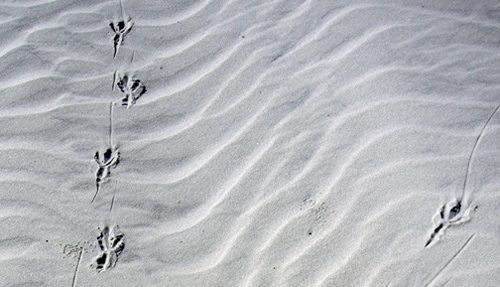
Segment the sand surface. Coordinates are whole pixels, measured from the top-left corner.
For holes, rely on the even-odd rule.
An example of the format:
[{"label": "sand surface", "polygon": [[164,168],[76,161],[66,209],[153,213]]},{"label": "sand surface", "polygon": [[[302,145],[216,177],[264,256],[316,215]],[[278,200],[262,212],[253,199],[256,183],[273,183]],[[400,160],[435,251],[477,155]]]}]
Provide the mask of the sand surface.
[{"label": "sand surface", "polygon": [[157,0],[87,1],[65,0],[1,0],[0,13],[0,286],[368,286],[500,286],[500,110],[500,7],[497,1],[435,1],[225,0],[217,1]]}]

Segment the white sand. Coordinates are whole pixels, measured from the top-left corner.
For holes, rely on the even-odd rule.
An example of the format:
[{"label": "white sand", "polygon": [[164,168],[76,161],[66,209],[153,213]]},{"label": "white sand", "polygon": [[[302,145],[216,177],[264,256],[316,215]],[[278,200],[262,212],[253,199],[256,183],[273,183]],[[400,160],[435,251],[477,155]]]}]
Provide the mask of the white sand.
[{"label": "white sand", "polygon": [[[500,4],[490,1],[279,1],[123,0],[123,12],[119,1],[75,0],[2,0],[0,6],[0,286],[420,286],[500,286],[500,112],[492,114],[500,103]],[[103,154],[110,145],[110,102],[115,102],[112,115],[112,149],[120,163],[107,162]],[[96,188],[96,151],[100,152],[102,182],[92,204]],[[122,38],[118,22],[129,18],[131,30]],[[113,59],[115,33],[109,25],[112,21],[117,31],[119,48]],[[96,237],[108,226],[110,235],[103,234],[101,248]],[[108,261],[98,268],[96,258],[105,256]],[[120,103],[128,92],[128,109]],[[147,91],[138,97],[143,86]]]}]

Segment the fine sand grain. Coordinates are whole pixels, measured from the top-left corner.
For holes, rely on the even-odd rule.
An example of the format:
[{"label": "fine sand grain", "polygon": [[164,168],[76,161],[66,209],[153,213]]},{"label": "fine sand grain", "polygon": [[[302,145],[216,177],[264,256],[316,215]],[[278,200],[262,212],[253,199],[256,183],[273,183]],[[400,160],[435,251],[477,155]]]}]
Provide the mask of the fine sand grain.
[{"label": "fine sand grain", "polygon": [[0,286],[246,286],[403,286],[500,286],[500,5],[494,1],[457,1],[205,0],[85,0],[2,0],[0,10]]}]

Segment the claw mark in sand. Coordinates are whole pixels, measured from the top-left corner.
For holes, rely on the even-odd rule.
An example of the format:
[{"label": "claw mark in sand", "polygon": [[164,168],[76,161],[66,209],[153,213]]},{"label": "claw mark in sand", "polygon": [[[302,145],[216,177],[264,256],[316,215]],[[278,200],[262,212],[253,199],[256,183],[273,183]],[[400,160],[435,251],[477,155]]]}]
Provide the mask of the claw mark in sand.
[{"label": "claw mark in sand", "polygon": [[456,225],[469,221],[471,211],[477,210],[477,206],[473,206],[470,201],[471,191],[467,191],[468,175],[470,174],[471,164],[473,158],[476,152],[478,144],[483,136],[485,130],[490,121],[500,108],[500,104],[490,115],[481,129],[475,141],[469,157],[464,178],[461,197],[453,200],[447,204],[442,206],[433,220],[435,224],[434,230],[424,247],[428,247],[438,240],[439,238],[449,226]]},{"label": "claw mark in sand", "polygon": [[147,91],[144,85],[139,79],[135,79],[126,74],[122,76],[117,84],[121,92],[125,94],[124,98],[122,100],[122,105],[128,108],[132,107],[141,96]]},{"label": "claw mark in sand", "polygon": [[94,261],[94,265],[96,269],[99,273],[113,268],[116,264],[120,255],[123,250],[125,246],[124,234],[120,231],[118,226],[114,226],[111,230],[108,226],[105,226],[97,238],[98,243],[102,253],[97,256]]},{"label": "claw mark in sand", "polygon": [[[117,55],[120,47],[122,44],[126,35],[130,32],[134,24],[131,20],[131,18],[129,17],[125,17],[122,4],[120,0],[120,4],[122,15],[122,20],[116,21],[117,22],[112,22],[109,24],[111,28],[115,34],[114,39],[114,53],[113,58],[116,58]],[[127,20],[124,19],[127,18]]]}]

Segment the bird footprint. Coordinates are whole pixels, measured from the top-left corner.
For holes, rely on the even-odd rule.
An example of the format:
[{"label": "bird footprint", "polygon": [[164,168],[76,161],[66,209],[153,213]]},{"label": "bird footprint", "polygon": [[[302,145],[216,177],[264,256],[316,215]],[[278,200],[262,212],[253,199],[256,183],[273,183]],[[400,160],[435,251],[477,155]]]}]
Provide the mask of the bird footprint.
[{"label": "bird footprint", "polygon": [[102,154],[98,151],[96,151],[94,158],[97,164],[98,164],[98,168],[96,172],[96,192],[92,200],[93,203],[100,189],[101,184],[107,181],[107,179],[110,174],[110,169],[111,167],[115,168],[119,163],[120,157],[120,152],[115,148],[109,148]]},{"label": "bird footprint", "polygon": [[117,225],[111,229],[107,226],[104,227],[97,238],[98,244],[101,250],[101,254],[96,257],[94,261],[94,265],[96,269],[99,273],[114,268],[118,260],[118,258],[122,252],[125,246],[124,234],[120,231]]},{"label": "bird footprint", "polygon": [[458,225],[466,222],[470,220],[471,206],[465,207],[462,204],[461,200],[454,199],[441,207],[436,215],[433,220],[435,224],[435,228],[430,237],[426,243],[425,247],[427,247],[439,239],[440,236],[443,235],[445,230],[449,227],[454,225]]},{"label": "bird footprint", "polygon": [[131,30],[134,24],[131,20],[131,18],[129,18],[125,21],[126,20],[121,20],[117,22],[112,22],[109,24],[111,28],[114,32],[115,33],[114,40],[114,55],[113,57],[115,58],[121,45],[123,42],[125,37]]},{"label": "bird footprint", "polygon": [[121,92],[125,94],[124,98],[122,100],[122,106],[129,108],[134,105],[139,98],[146,92],[146,88],[142,82],[138,79],[133,79],[126,74],[121,78],[117,84]]}]

